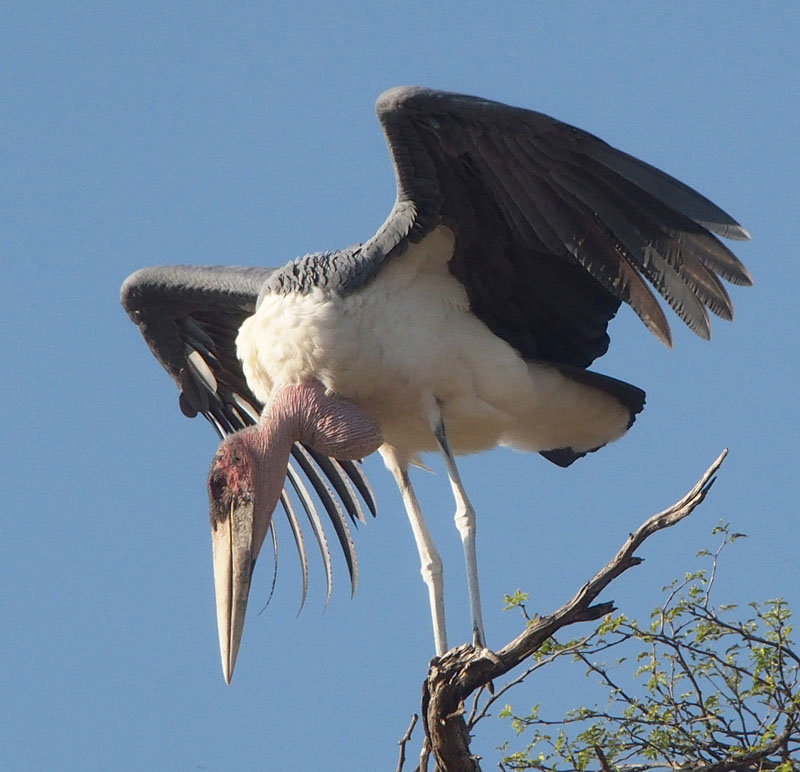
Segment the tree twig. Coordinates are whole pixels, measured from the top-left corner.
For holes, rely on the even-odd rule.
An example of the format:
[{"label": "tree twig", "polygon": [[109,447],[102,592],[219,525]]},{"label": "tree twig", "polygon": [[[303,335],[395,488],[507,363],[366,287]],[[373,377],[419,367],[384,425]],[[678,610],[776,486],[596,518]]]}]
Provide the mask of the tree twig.
[{"label": "tree twig", "polygon": [[398,763],[396,768],[396,772],[401,772],[405,762],[405,749],[407,744],[411,738],[413,730],[418,720],[418,714],[414,713],[412,717],[411,721],[405,733],[398,742],[399,747],[400,746]]}]

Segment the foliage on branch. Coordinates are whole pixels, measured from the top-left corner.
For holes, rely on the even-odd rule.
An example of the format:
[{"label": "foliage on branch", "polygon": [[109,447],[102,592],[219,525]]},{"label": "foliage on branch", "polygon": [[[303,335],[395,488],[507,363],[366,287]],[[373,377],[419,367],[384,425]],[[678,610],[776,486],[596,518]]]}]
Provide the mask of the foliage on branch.
[{"label": "foliage on branch", "polygon": [[[620,616],[607,616],[590,636],[562,643],[552,637],[534,653],[528,673],[559,658],[582,664],[588,676],[598,679],[607,699],[604,707],[578,707],[559,720],[545,717],[537,704],[528,715],[516,715],[508,705],[501,712],[520,736],[526,735],[527,747],[514,753],[504,746],[504,769],[534,769],[550,772],[573,770],[643,770],[667,768],[698,772],[726,772],[730,770],[773,770],[787,772],[800,771],[800,659],[791,642],[790,611],[780,598],[749,606],[745,619],[736,619],[736,605],[712,605],[711,598],[719,557],[724,548],[742,536],[721,523],[713,532],[722,538],[717,550],[699,553],[711,566],[689,574],[665,587],[666,601],[653,611],[647,626]],[[526,617],[524,592],[505,597],[507,608],[518,608]],[[607,665],[604,658],[614,655],[615,660]]]}]

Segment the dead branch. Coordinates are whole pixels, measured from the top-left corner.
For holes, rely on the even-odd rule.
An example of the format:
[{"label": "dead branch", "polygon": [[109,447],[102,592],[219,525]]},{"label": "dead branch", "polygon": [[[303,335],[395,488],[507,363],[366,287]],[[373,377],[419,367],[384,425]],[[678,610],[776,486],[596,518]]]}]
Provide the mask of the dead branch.
[{"label": "dead branch", "polygon": [[418,720],[418,716],[415,712],[413,715],[407,730],[403,737],[397,742],[400,747],[398,763],[396,768],[396,772],[401,772],[405,762],[405,751],[407,743],[410,741],[414,728]]},{"label": "dead branch", "polygon": [[630,568],[643,562],[633,553],[651,535],[683,520],[703,501],[715,480],[714,475],[728,454],[725,449],[687,494],[669,508],[650,517],[631,534],[611,560],[569,600],[553,613],[533,620],[520,635],[495,652],[464,644],[431,661],[427,678],[423,686],[422,717],[424,731],[436,764],[437,772],[480,772],[479,759],[470,753],[470,736],[464,716],[464,701],[478,688],[500,678],[520,664],[540,648],[542,644],[564,627],[579,622],[594,621],[615,611],[613,602],[594,603],[599,594],[615,579]]}]

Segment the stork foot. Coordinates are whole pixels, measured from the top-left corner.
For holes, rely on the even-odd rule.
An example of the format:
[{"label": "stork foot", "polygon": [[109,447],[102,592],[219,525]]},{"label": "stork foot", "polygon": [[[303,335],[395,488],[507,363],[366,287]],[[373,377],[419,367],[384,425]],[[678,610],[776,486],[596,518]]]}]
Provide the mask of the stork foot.
[{"label": "stork foot", "polygon": [[498,664],[500,660],[494,652],[485,646],[475,646],[474,661],[487,661],[493,664]]}]

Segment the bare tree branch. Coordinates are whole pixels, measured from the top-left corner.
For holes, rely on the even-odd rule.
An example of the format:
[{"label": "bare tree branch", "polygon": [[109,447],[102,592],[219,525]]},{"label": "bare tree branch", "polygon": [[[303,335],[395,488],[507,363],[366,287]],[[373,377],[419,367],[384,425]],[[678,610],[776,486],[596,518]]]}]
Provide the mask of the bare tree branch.
[{"label": "bare tree branch", "polygon": [[405,749],[407,744],[410,740],[415,726],[418,720],[418,714],[414,713],[412,717],[411,721],[406,732],[398,742],[400,747],[398,763],[396,768],[396,772],[401,772],[405,762]]},{"label": "bare tree branch", "polygon": [[727,455],[725,449],[689,492],[669,508],[650,517],[631,534],[609,563],[589,581],[568,601],[552,614],[534,619],[519,636],[494,653],[486,649],[477,649],[467,644],[454,648],[431,661],[428,676],[423,687],[422,712],[423,727],[439,772],[480,772],[479,759],[470,753],[470,734],[464,715],[464,702],[476,689],[508,673],[539,649],[543,643],[564,627],[579,622],[596,620],[615,611],[613,602],[594,603],[599,594],[615,579],[630,568],[643,562],[633,553],[650,536],[683,520],[703,501],[715,480],[714,475]]}]

